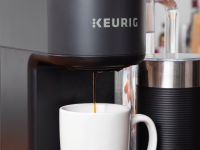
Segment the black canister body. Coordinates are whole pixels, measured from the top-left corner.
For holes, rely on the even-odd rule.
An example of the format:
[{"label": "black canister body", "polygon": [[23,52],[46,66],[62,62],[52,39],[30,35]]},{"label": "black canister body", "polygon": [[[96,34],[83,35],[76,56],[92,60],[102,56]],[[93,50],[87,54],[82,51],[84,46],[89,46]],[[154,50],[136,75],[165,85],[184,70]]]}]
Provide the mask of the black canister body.
[{"label": "black canister body", "polygon": [[[200,149],[200,89],[200,55],[194,54],[187,54],[182,53],[178,54],[156,54],[147,56],[143,62],[138,65],[137,74],[136,101],[136,112],[142,114],[149,116],[155,123],[158,135],[158,141],[157,150],[195,150]],[[148,140],[148,132],[144,124],[140,123],[137,127],[137,150],[144,150],[147,148]]]},{"label": "black canister body", "polygon": [[[137,106],[136,104],[137,113],[146,115],[150,117],[154,122],[156,126],[158,134],[158,141],[157,150],[186,150],[190,149],[191,150],[195,150],[200,149],[200,143],[199,145],[200,137],[200,93],[200,87],[192,88],[161,88],[143,87],[137,86]],[[137,150],[146,150],[148,143],[148,131],[145,124],[140,123],[137,127]]]},{"label": "black canister body", "polygon": [[96,69],[104,67],[107,68],[113,68],[120,69],[124,67],[136,64],[142,61],[145,55],[145,37],[146,33],[145,14],[145,1],[137,0],[136,1],[130,0],[92,0],[48,0],[48,11],[49,53],[55,55],[63,55],[66,57],[70,57],[74,58],[74,66],[69,66],[76,68],[92,68]]}]

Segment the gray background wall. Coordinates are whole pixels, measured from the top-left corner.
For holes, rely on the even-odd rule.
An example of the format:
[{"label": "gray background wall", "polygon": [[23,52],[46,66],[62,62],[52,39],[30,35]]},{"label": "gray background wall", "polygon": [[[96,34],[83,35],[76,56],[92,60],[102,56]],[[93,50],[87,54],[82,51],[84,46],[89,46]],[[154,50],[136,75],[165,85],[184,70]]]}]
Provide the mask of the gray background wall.
[{"label": "gray background wall", "polygon": [[47,42],[48,38],[47,31],[48,31],[47,22],[47,0],[0,0],[0,45],[7,46],[24,49],[33,50],[39,50],[46,53],[48,46]]}]

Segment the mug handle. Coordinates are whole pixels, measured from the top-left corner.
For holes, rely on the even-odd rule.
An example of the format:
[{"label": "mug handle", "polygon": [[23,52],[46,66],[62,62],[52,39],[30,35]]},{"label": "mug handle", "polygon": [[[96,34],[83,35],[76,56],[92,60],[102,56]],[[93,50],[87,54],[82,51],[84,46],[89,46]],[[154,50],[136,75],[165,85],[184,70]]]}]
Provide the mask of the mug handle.
[{"label": "mug handle", "polygon": [[131,131],[135,125],[140,122],[144,122],[146,125],[148,129],[149,135],[149,139],[148,146],[147,150],[156,150],[157,146],[157,133],[155,125],[151,118],[148,117],[148,116],[140,114],[135,114],[137,115],[132,115],[131,118]]}]

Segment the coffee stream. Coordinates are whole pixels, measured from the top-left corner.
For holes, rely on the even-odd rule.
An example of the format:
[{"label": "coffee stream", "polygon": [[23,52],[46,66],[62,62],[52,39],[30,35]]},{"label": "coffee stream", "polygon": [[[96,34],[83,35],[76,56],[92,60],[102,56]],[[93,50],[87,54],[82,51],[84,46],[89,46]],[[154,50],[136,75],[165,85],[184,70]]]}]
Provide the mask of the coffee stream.
[{"label": "coffee stream", "polygon": [[93,97],[94,109],[94,113],[96,113],[96,80],[97,72],[93,72]]}]

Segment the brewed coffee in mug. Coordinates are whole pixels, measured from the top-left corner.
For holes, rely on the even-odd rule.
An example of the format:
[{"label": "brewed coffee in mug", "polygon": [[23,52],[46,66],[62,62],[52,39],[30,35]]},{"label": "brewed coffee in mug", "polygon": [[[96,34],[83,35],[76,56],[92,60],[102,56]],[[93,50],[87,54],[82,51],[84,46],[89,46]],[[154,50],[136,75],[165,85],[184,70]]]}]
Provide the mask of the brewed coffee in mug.
[{"label": "brewed coffee in mug", "polygon": [[144,122],[147,126],[149,133],[149,141],[148,150],[156,150],[157,144],[157,134],[155,126],[152,120],[148,117],[144,115],[138,114],[131,116],[130,113],[130,108],[126,106],[114,104],[100,104],[100,103],[96,105],[97,112],[94,114],[94,108],[92,103],[90,104],[77,104],[69,105],[61,107],[59,111],[60,127],[60,140],[61,150],[129,150],[130,136],[130,132],[133,127],[139,122]]}]

